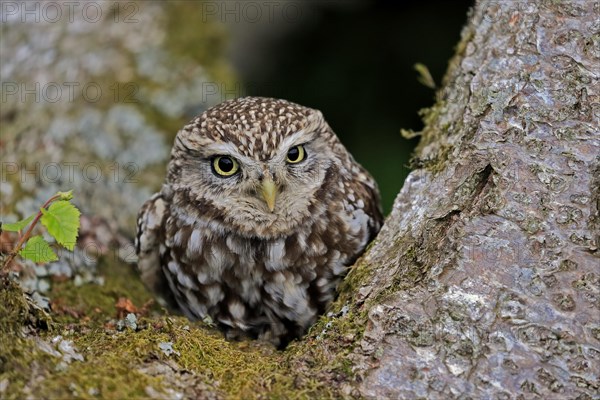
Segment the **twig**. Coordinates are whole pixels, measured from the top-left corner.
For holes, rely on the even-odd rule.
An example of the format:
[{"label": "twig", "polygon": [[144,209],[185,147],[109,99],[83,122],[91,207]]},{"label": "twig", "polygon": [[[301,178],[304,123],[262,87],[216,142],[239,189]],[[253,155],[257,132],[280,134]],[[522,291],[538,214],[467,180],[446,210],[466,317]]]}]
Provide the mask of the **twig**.
[{"label": "twig", "polygon": [[38,212],[36,216],[30,224],[25,234],[20,237],[19,240],[13,249],[9,254],[4,262],[2,268],[2,272],[6,272],[9,265],[20,250],[25,242],[29,239],[34,228],[37,223],[42,216],[43,215],[41,210],[46,208],[54,201],[62,197],[60,193],[53,196],[45,202]]}]

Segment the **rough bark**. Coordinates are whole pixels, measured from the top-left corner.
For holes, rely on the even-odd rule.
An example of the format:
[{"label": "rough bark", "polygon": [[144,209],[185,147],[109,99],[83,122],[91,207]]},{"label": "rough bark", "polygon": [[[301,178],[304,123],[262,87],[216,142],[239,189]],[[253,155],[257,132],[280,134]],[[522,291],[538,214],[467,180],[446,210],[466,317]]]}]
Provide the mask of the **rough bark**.
[{"label": "rough bark", "polygon": [[549,2],[481,1],[475,5],[434,107],[427,112],[414,170],[405,183],[378,239],[348,278],[350,282],[361,281],[346,301],[367,317],[363,337],[350,354],[362,396],[377,398],[591,398],[599,395],[600,353],[598,225],[600,155],[599,115],[599,2]]}]

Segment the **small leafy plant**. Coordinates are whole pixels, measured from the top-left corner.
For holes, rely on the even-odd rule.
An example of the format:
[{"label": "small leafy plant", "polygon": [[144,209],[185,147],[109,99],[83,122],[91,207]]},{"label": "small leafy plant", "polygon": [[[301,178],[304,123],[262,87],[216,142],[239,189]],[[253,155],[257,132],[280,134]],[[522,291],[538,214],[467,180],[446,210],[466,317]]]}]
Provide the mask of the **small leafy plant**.
[{"label": "small leafy plant", "polygon": [[2,272],[6,272],[10,263],[17,255],[38,263],[52,262],[59,258],[42,235],[31,235],[39,220],[45,226],[49,234],[55,239],[58,244],[71,251],[73,251],[80,227],[80,211],[71,202],[73,197],[72,190],[68,192],[59,192],[47,200],[37,213],[15,223],[2,223],[0,230],[16,232],[20,235],[16,244],[6,258],[2,266]]}]

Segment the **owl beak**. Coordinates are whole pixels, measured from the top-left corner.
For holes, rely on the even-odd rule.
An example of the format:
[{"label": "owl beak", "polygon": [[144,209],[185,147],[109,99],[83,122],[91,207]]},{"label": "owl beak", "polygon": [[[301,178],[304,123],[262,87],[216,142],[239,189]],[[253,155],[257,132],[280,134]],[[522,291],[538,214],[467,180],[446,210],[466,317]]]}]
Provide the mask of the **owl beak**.
[{"label": "owl beak", "polygon": [[268,177],[262,181],[261,193],[270,211],[272,212],[274,211],[277,192],[277,189],[271,177]]}]

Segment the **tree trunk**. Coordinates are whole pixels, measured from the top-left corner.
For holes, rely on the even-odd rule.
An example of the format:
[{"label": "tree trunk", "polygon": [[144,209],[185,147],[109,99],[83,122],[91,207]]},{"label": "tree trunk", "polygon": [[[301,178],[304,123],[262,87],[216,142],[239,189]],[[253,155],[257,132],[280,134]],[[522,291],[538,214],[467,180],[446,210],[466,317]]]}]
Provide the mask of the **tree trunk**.
[{"label": "tree trunk", "polygon": [[435,104],[425,115],[426,126],[416,153],[417,168],[409,175],[377,240],[349,275],[337,306],[347,305],[343,313],[325,328],[317,327],[311,335],[324,338],[332,352],[339,351],[339,337],[332,335],[329,343],[326,330],[346,322],[362,337],[349,354],[361,395],[376,398],[590,398],[598,395],[600,367],[599,272],[598,235],[600,199],[599,71],[599,2],[544,2],[482,1],[475,5]]}]

